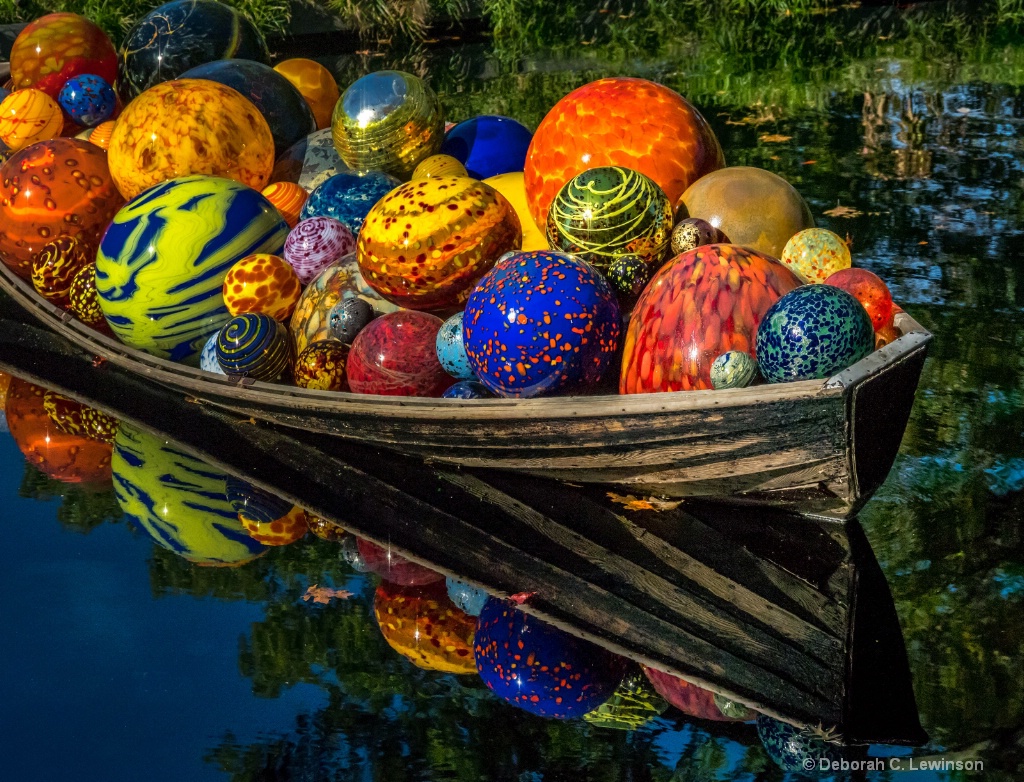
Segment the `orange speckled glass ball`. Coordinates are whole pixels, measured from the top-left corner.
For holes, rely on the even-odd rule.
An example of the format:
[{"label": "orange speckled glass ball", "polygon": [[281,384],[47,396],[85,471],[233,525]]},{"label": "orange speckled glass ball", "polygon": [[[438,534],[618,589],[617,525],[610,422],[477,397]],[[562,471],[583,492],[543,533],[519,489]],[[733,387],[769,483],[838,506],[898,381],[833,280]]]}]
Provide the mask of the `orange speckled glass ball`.
[{"label": "orange speckled glass ball", "polygon": [[79,237],[93,253],[106,229],[124,201],[114,185],[107,164],[107,155],[89,142],[70,138],[59,138],[35,144],[13,155],[0,169],[0,260],[24,278],[29,279],[33,259],[46,244],[63,235]]},{"label": "orange speckled glass ball", "polygon": [[582,171],[601,166],[624,166],[644,174],[659,185],[673,204],[692,182],[724,165],[724,156],[716,136],[698,110],[672,89],[643,79],[615,77],[599,80],[583,86],[563,97],[543,119],[534,135],[527,154],[524,175],[530,209],[537,226],[544,226],[549,206],[562,186]]},{"label": "orange speckled glass ball", "polygon": [[441,309],[464,303],[473,287],[504,253],[520,249],[522,241],[521,225],[513,207],[506,198],[488,184],[465,177],[434,177],[406,183],[382,198],[369,212],[360,231],[357,251],[360,270],[366,282],[386,299],[402,307],[420,310]]},{"label": "orange speckled glass ball", "polygon": [[267,186],[262,193],[280,213],[290,228],[294,228],[299,221],[300,213],[310,194],[301,186],[292,182],[276,182]]},{"label": "orange speckled glass ball", "polygon": [[377,589],[374,600],[374,615],[384,637],[388,644],[418,667],[447,673],[475,675],[477,671],[473,647],[477,619],[460,610],[450,599],[443,581],[420,586],[403,586],[385,581]]},{"label": "orange speckled glass ball", "polygon": [[46,389],[16,378],[11,381],[6,400],[6,418],[13,438],[29,463],[51,478],[66,483],[107,484],[111,479],[112,446],[108,443],[65,432],[52,420],[45,407]]},{"label": "orange speckled glass ball", "polygon": [[792,272],[776,260],[751,249],[725,244],[711,244],[683,253],[665,265],[649,283],[634,309],[625,340],[620,380],[620,394],[711,389],[710,368],[715,358],[726,351],[735,350],[753,354],[757,328],[766,311],[783,295],[802,284]]},{"label": "orange speckled glass ball", "polygon": [[222,290],[225,305],[232,316],[244,313],[263,313],[282,323],[290,316],[301,293],[301,285],[292,267],[281,257],[270,254],[253,254],[241,259],[230,268],[225,277]]},{"label": "orange speckled glass ball", "polygon": [[39,90],[31,89],[24,89],[12,93],[0,102],[0,140],[12,151],[17,151],[37,142],[54,138],[61,134],[64,124],[64,119],[60,107],[54,99]]},{"label": "orange speckled glass ball", "polygon": [[331,72],[321,64],[309,59],[301,58],[292,58],[281,62],[273,68],[295,86],[310,107],[316,120],[318,130],[330,127],[333,110],[340,96],[339,88]]},{"label": "orange speckled glass ball", "polygon": [[147,188],[173,178],[201,174],[233,179],[258,191],[268,184],[274,162],[274,143],[267,121],[253,103],[233,89],[219,83],[200,79],[181,79],[155,85],[134,99],[117,120],[108,149],[110,171],[118,188],[129,200]]},{"label": "orange speckled glass ball", "polygon": [[684,192],[677,207],[684,207],[689,217],[703,219],[728,237],[731,243],[753,248],[774,258],[780,258],[789,239],[799,231],[814,227],[814,221],[806,202],[788,182],[774,173],[754,167],[738,166],[715,171],[698,180]]},{"label": "orange speckled glass ball", "polygon": [[289,512],[283,516],[270,522],[259,521],[248,517],[244,513],[239,513],[238,518],[252,539],[267,546],[279,546],[288,545],[297,541],[305,535],[308,529],[305,511],[300,506],[293,506]]},{"label": "orange speckled glass ball", "polygon": [[69,78],[82,74],[95,74],[112,85],[117,77],[117,53],[109,38],[98,25],[82,16],[72,13],[55,13],[40,17],[22,30],[11,48],[10,61],[12,82],[16,89],[35,87],[55,99]]}]

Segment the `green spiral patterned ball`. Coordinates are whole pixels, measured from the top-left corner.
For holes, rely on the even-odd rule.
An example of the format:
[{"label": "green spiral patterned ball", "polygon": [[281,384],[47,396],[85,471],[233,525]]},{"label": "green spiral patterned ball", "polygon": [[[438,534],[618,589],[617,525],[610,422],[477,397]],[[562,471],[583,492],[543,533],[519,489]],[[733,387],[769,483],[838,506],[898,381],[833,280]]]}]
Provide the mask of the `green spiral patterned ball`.
[{"label": "green spiral patterned ball", "polygon": [[96,266],[96,287],[101,309],[114,333],[127,345],[161,357],[196,365],[206,341],[231,317],[223,302],[222,287],[226,273],[240,258],[257,253],[280,254],[289,227],[279,213],[259,192],[232,180],[201,175],[173,179],[146,190],[120,209],[101,241]]},{"label": "green spiral patterned ball", "polygon": [[194,563],[208,565],[237,565],[250,561],[265,552],[266,548],[252,539],[244,529],[226,495],[227,475],[170,445],[160,438],[122,422],[115,437],[111,464],[116,498],[122,510],[161,546]]},{"label": "green spiral patterned ball", "polygon": [[609,166],[590,169],[579,174],[564,185],[553,200],[547,215],[546,234],[552,249],[577,254],[604,273],[615,258],[627,254],[639,256],[646,264],[659,264],[667,254],[673,225],[672,205],[660,187],[646,175],[626,168]]},{"label": "green spiral patterned ball", "polygon": [[626,675],[610,698],[597,708],[584,715],[583,719],[596,727],[625,730],[636,730],[668,710],[669,704],[655,690],[641,671],[632,671]]},{"label": "green spiral patterned ball", "polygon": [[713,388],[717,390],[746,387],[752,384],[758,373],[758,367],[756,362],[748,353],[741,351],[728,351],[719,355],[712,364],[710,371],[710,379]]},{"label": "green spiral patterned ball", "polygon": [[289,350],[287,332],[284,326],[270,316],[260,313],[244,313],[229,320],[219,332],[216,343],[216,354],[218,363],[227,376],[247,376],[257,380],[270,381],[279,379],[287,370],[289,363]]}]

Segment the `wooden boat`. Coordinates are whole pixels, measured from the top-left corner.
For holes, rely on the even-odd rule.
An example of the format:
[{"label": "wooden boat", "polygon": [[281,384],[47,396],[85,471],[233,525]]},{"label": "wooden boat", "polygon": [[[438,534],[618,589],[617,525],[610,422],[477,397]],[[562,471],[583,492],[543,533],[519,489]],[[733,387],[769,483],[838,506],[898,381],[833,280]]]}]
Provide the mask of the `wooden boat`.
[{"label": "wooden boat", "polygon": [[[799,725],[832,727],[852,742],[923,744],[902,635],[885,579],[859,524],[809,521],[781,511],[694,504],[663,510],[625,510],[596,487],[575,487],[516,474],[435,467],[325,435],[257,425],[213,407],[188,404],[178,395],[117,367],[90,372],[91,358],[57,335],[15,319],[21,312],[4,312],[0,296],[0,369],[53,389],[160,436],[174,446],[419,563],[477,585],[502,598],[522,591],[534,594],[521,609],[630,658]],[[704,723],[703,730],[752,732],[752,727]]]},{"label": "wooden boat", "polygon": [[789,508],[842,519],[854,513],[884,481],[894,460],[908,419],[931,334],[905,313],[899,313],[895,325],[903,336],[830,379],[717,391],[527,399],[453,400],[374,396],[319,391],[220,376],[151,356],[94,331],[38,295],[30,284],[0,264],[0,286],[35,317],[94,356],[197,399],[267,422],[378,445],[434,463],[503,470],[573,482],[612,485],[623,491],[680,498],[698,496]]}]

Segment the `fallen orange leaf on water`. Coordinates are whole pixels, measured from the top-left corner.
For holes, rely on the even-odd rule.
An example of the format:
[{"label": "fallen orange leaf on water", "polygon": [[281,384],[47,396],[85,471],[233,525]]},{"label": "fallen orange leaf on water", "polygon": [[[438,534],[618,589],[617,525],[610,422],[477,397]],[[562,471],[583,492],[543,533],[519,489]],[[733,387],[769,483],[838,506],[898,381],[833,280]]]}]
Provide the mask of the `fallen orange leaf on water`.
[{"label": "fallen orange leaf on water", "polygon": [[674,501],[661,499],[653,497],[643,498],[639,498],[632,495],[620,495],[613,492],[608,492],[607,495],[612,501],[624,506],[624,509],[632,511],[650,510],[655,511],[662,511],[673,510],[681,504],[681,500]]},{"label": "fallen orange leaf on water", "polygon": [[352,597],[353,593],[349,591],[341,589],[335,589],[327,587],[320,587],[315,584],[307,588],[307,589],[302,599],[307,602],[312,599],[314,603],[328,604],[331,599],[346,599]]},{"label": "fallen orange leaf on water", "polygon": [[802,162],[802,165],[814,165],[818,162],[815,160],[808,160]]},{"label": "fallen orange leaf on water", "polygon": [[759,137],[760,142],[771,143],[781,143],[789,141],[793,137],[779,134],[764,134]]},{"label": "fallen orange leaf on water", "polygon": [[823,214],[833,217],[842,218],[855,218],[863,215],[863,212],[853,207],[839,205],[829,210],[824,211]]}]

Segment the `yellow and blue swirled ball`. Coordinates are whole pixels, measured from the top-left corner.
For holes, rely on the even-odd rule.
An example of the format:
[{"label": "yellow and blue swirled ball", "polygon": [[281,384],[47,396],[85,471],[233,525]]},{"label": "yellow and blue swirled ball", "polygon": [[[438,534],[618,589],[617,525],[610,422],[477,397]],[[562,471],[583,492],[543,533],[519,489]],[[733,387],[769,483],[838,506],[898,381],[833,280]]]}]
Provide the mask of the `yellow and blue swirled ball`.
[{"label": "yellow and blue swirled ball", "polygon": [[221,293],[226,274],[239,259],[255,253],[280,254],[288,231],[286,221],[262,194],[233,180],[203,176],[191,176],[170,180],[141,193],[118,212],[100,244],[96,268],[96,286],[101,309],[114,333],[128,346],[165,358],[196,365],[206,341],[231,317]]},{"label": "yellow and blue swirled ball", "polygon": [[112,461],[113,483],[117,500],[124,513],[131,518],[161,546],[194,563],[225,566],[243,564],[264,553],[266,548],[252,539],[245,530],[227,496],[227,475],[153,435],[122,422],[115,437]]}]

